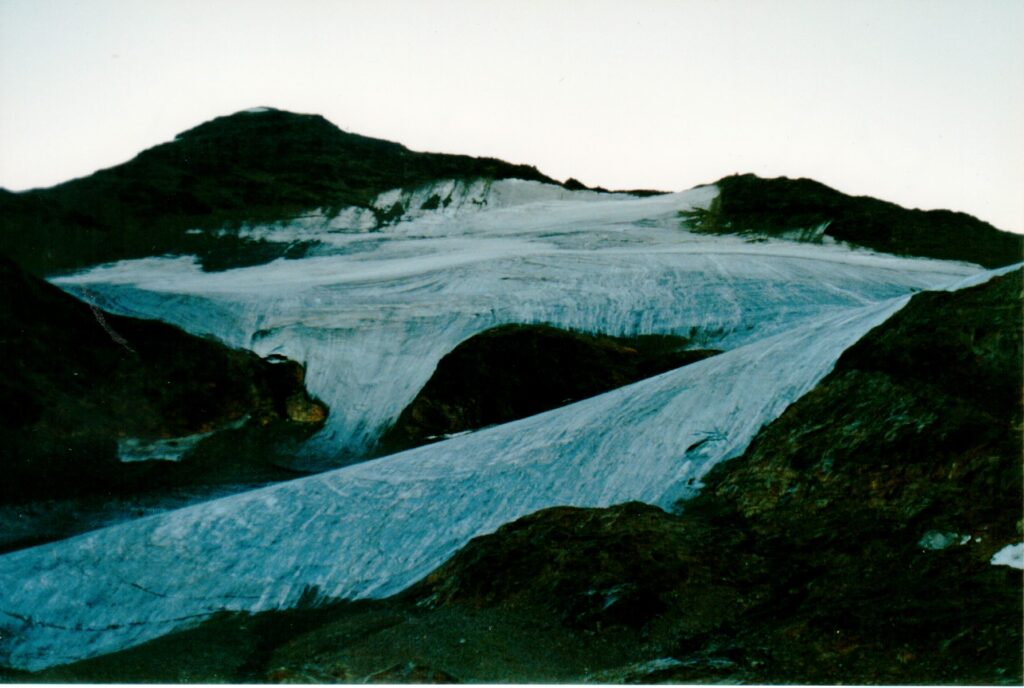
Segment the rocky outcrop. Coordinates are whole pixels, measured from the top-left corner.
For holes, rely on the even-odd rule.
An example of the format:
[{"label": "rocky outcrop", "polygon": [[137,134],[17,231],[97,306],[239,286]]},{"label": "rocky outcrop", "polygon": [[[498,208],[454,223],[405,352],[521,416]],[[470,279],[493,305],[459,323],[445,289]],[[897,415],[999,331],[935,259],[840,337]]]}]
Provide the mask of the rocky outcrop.
[{"label": "rocky outcrop", "polygon": [[[1022,573],[992,555],[1022,540],[1022,507],[1022,276],[1020,271],[959,292],[922,294],[846,352],[826,379],[760,433],[744,455],[714,467],[701,494],[674,514],[634,502],[605,509],[554,508],[535,513],[473,540],[450,560],[407,591],[388,600],[330,605],[311,611],[220,617],[201,626],[127,651],[32,676],[32,680],[140,680],[165,675],[171,648],[212,634],[239,636],[217,659],[232,658],[232,680],[360,681],[383,672],[395,681],[441,676],[468,682],[573,682],[963,684],[1020,684],[1022,680]],[[283,631],[288,616],[303,622]]]},{"label": "rocky outcrop", "polygon": [[381,451],[396,451],[439,439],[452,434],[519,419],[589,397],[702,359],[719,352],[712,350],[687,349],[688,339],[681,337],[657,335],[630,337],[614,337],[569,331],[545,325],[505,325],[482,332],[463,342],[440,360],[433,375],[380,441]]},{"label": "rocky outcrop", "polygon": [[929,530],[955,531],[971,537],[964,549],[985,562],[1005,544],[1021,540],[1022,360],[1021,271],[954,293],[939,292],[918,294],[901,312],[843,353],[830,376],[757,436],[743,459],[712,471],[703,500],[714,498],[734,505],[760,532],[787,533],[787,539],[811,543],[836,540],[839,533],[850,530],[883,538],[904,532],[911,546]]},{"label": "rocky outcrop", "polygon": [[[260,465],[267,452],[244,452],[245,444],[267,446],[291,436],[304,436],[324,423],[328,409],[306,393],[302,365],[279,357],[263,359],[251,352],[229,348],[214,340],[195,337],[164,323],[117,316],[91,306],[26,273],[8,259],[0,261],[0,351],[8,371],[0,382],[0,460],[4,475],[0,495],[3,502],[158,488],[163,485],[239,479]],[[233,439],[225,443],[224,431]]]},{"label": "rocky outcrop", "polygon": [[742,458],[714,468],[702,494],[683,514],[741,523],[761,552],[770,556],[783,587],[764,610],[770,620],[739,633],[746,652],[758,645],[775,668],[766,677],[790,682],[1021,683],[1021,571],[991,564],[994,553],[1022,540],[1022,340],[1022,274],[1019,270],[969,290],[919,294],[903,310],[846,351],[827,378],[760,433]]},{"label": "rocky outcrop", "polygon": [[715,183],[720,193],[709,209],[684,213],[685,223],[695,231],[710,233],[736,233],[759,237],[779,236],[807,241],[821,241],[824,237],[888,253],[972,262],[990,268],[1013,264],[1024,259],[1024,239],[1021,235],[1003,231],[967,214],[942,210],[927,211],[906,209],[892,203],[868,197],[849,196],[810,179],[760,178],[752,174],[728,176]]}]

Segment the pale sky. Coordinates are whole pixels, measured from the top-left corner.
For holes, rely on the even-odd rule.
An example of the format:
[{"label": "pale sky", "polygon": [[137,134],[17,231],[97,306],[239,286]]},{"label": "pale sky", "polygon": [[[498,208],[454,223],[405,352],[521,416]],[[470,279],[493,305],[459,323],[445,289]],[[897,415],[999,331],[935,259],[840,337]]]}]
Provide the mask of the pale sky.
[{"label": "pale sky", "polygon": [[967,211],[1003,229],[1024,232],[1024,0],[757,0],[515,1],[339,0],[0,0],[0,186],[16,190],[50,185],[128,160],[138,153],[210,118],[258,105],[323,115],[347,131],[393,140],[417,150],[485,155],[534,165],[550,176],[614,188],[685,189],[735,172],[811,177],[851,194],[871,195],[912,207]]}]

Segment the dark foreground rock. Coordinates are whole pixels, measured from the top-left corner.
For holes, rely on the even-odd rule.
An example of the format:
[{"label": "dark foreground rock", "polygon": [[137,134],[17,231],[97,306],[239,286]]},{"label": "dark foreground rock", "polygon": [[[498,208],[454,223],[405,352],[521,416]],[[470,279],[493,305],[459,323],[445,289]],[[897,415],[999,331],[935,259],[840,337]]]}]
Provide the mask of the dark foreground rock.
[{"label": "dark foreground rock", "polygon": [[272,614],[219,616],[198,627],[129,650],[15,680],[75,681],[272,681],[359,682],[383,675],[396,681],[539,682],[973,684],[1022,684],[1022,572],[990,561],[994,553],[1024,538],[1022,531],[1022,272],[962,292],[923,294],[845,353],[831,374],[760,433],[744,456],[714,467],[701,494],[674,515],[636,502],[603,509],[554,508],[535,513],[472,541],[440,568],[400,595],[381,601],[333,604]]},{"label": "dark foreground rock", "polygon": [[999,230],[987,223],[967,214],[945,210],[926,211],[906,208],[874,198],[849,196],[811,179],[760,178],[752,174],[728,176],[715,183],[721,193],[709,209],[684,213],[686,224],[697,231],[712,233],[738,233],[761,237],[782,236],[817,242],[825,237],[887,253],[971,262],[990,268],[1013,264],[1024,259],[1024,239],[1021,235]]},{"label": "dark foreground rock", "polygon": [[0,381],[0,503],[158,489],[163,486],[285,476],[267,461],[275,444],[301,438],[321,426],[328,410],[305,391],[303,366],[282,358],[263,359],[249,351],[231,349],[214,340],[197,337],[164,323],[117,316],[87,305],[47,283],[27,274],[8,259],[0,259],[0,356],[5,362],[5,374]]},{"label": "dark foreground rock", "polygon": [[381,440],[381,451],[396,451],[440,439],[447,435],[512,421],[565,405],[702,359],[719,352],[712,350],[687,349],[689,342],[685,337],[661,335],[614,337],[565,330],[546,325],[505,325],[485,331],[466,340],[441,359],[431,378]]},{"label": "dark foreground rock", "polygon": [[714,467],[698,500],[683,515],[738,522],[773,562],[779,591],[762,612],[767,618],[760,627],[741,625],[737,636],[743,649],[763,648],[768,680],[819,683],[1020,683],[1022,679],[1022,571],[989,563],[1004,546],[1024,541],[1022,483],[1022,272],[1016,272],[956,293],[924,293],[844,353],[827,379],[761,432],[741,459]]}]

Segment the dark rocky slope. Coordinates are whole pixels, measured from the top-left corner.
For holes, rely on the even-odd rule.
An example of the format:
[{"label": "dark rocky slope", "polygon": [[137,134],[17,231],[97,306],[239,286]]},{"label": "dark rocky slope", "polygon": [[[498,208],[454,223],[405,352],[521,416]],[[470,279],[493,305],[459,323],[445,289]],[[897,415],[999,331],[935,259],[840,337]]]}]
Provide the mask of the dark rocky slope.
[{"label": "dark rocky slope", "polygon": [[516,178],[558,184],[531,167],[488,158],[414,152],[399,144],[344,132],[322,117],[268,109],[217,118],[176,136],[175,140],[144,151],[129,162],[51,188],[18,193],[0,190],[0,249],[29,270],[41,274],[120,259],[154,255],[197,253],[211,269],[263,262],[285,255],[302,255],[303,247],[244,241],[203,233],[186,235],[186,229],[217,229],[242,223],[288,219],[315,208],[368,207],[379,193],[394,188],[412,188],[437,179]]},{"label": "dark rocky slope", "polygon": [[[648,505],[627,504],[605,509],[552,508],[533,514],[474,540],[416,586],[389,600],[331,605],[271,614],[221,616],[198,627],[127,651],[16,679],[110,681],[252,680],[329,682],[371,680],[560,681],[929,684],[1021,684],[1022,678],[1022,572],[989,563],[993,553],[1022,539],[1022,272],[959,293],[924,293],[845,353],[831,374],[760,433],[744,456],[714,467],[701,494],[675,516]],[[196,655],[183,649],[197,645],[209,650]]]},{"label": "dark rocky slope", "polygon": [[[0,462],[5,479],[0,484],[0,503],[154,489],[162,486],[248,479],[262,470],[266,476],[282,473],[268,464],[259,468],[274,450],[253,451],[259,446],[307,434],[321,425],[327,414],[324,405],[308,396],[303,383],[304,371],[298,363],[283,359],[267,360],[247,351],[227,348],[219,342],[190,335],[172,325],[107,314],[22,271],[11,261],[0,258],[0,356],[5,362],[5,374],[0,381]],[[121,463],[118,446],[131,447],[130,439],[153,444],[171,456],[197,444],[180,462],[155,460]]]},{"label": "dark rocky slope", "polygon": [[507,325],[484,331],[462,342],[439,362],[434,374],[381,440],[381,451],[394,451],[422,444],[447,435],[523,418],[595,395],[714,355],[718,351],[686,349],[689,340],[682,337],[662,335],[614,337],[569,331],[545,325]]},{"label": "dark rocky slope", "polygon": [[736,233],[769,236],[801,234],[807,239],[820,240],[814,229],[827,223],[823,235],[837,240],[887,253],[971,262],[991,268],[1012,264],[1024,260],[1024,236],[1000,230],[967,214],[945,210],[909,210],[892,203],[868,197],[849,196],[813,180],[781,178],[764,179],[751,174],[728,176],[715,183],[721,193],[709,209],[684,214],[686,223],[697,231],[711,233]]}]

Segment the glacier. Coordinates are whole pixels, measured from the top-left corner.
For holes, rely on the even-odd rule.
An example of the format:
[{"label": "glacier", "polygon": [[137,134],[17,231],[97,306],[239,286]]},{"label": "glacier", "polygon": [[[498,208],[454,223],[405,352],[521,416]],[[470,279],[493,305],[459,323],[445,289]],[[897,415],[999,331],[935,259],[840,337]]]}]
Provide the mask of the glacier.
[{"label": "glacier", "polygon": [[487,328],[508,323],[540,323],[614,335],[669,334],[693,336],[697,345],[727,349],[785,330],[806,319],[942,285],[979,271],[976,266],[931,260],[899,258],[839,247],[695,235],[681,228],[679,212],[708,205],[718,193],[714,186],[647,198],[564,189],[529,181],[507,180],[490,183],[441,182],[400,196],[398,191],[382,194],[381,207],[401,197],[410,208],[434,195],[457,200],[435,211],[411,210],[404,221],[371,233],[359,225],[298,221],[264,227],[253,236],[280,241],[317,240],[322,246],[309,257],[217,273],[204,273],[191,257],[155,258],[122,262],[54,280],[59,286],[96,305],[124,315],[158,318],[263,354],[281,354],[306,364],[308,388],[332,408],[325,430],[305,445],[301,459],[316,468],[335,467],[364,457],[384,429],[423,387],[440,358],[463,340]]},{"label": "glacier", "polygon": [[538,509],[558,505],[601,507],[633,499],[670,508],[694,494],[711,466],[740,454],[756,433],[827,374],[845,349],[904,305],[914,291],[949,287],[986,274],[975,265],[886,256],[849,248],[695,235],[681,229],[677,212],[711,202],[715,187],[646,198],[553,190],[532,182],[495,182],[471,208],[418,213],[378,232],[306,224],[281,231],[321,241],[319,253],[303,259],[206,274],[189,258],[155,258],[117,263],[58,279],[58,285],[105,308],[128,315],[157,317],[265,354],[281,353],[306,363],[310,389],[331,405],[330,425],[307,445],[308,458],[358,457],[427,380],[440,357],[473,333],[505,322],[540,322],[613,334],[677,333],[727,351],[717,356],[559,409],[390,456],[124,523],[65,540],[0,556],[0,663],[31,670],[115,651],[197,623],[218,610],[257,611],[293,605],[313,591],[324,598],[384,597],[408,587],[472,539]]}]

